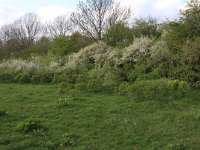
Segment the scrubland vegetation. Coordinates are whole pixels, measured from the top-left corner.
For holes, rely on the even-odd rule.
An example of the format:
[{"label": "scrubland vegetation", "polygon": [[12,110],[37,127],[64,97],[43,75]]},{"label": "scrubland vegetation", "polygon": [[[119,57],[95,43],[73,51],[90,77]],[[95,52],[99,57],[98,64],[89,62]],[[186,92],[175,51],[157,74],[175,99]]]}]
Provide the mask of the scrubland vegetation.
[{"label": "scrubland vegetation", "polygon": [[199,140],[200,94],[200,2],[196,0],[188,1],[187,5],[180,13],[180,17],[173,21],[158,21],[152,17],[146,18],[138,18],[131,22],[133,16],[130,8],[123,7],[111,0],[90,0],[79,3],[77,11],[68,18],[64,16],[59,16],[52,22],[42,25],[35,14],[27,14],[12,24],[1,26],[0,31],[0,103],[0,119],[1,123],[0,130],[0,149],[93,149],[161,149],[172,150],[199,149]]}]

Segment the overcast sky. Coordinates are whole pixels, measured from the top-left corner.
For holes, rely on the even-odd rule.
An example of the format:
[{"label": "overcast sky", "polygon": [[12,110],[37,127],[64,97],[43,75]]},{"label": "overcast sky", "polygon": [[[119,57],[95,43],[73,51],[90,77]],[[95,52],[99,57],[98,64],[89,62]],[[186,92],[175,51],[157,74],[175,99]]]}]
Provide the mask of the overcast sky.
[{"label": "overcast sky", "polygon": [[[37,13],[40,17],[43,23],[44,22],[49,21],[54,19],[58,15],[66,13],[69,14],[77,9],[76,8],[76,7],[79,1],[80,0],[0,0],[0,25],[11,22],[17,18],[18,18],[26,13],[31,12]],[[186,0],[118,0],[123,5],[127,6],[131,6],[135,17],[146,17],[150,16],[155,17],[161,20],[165,20],[166,18],[172,20],[172,19],[176,19],[180,9],[184,7]]]}]

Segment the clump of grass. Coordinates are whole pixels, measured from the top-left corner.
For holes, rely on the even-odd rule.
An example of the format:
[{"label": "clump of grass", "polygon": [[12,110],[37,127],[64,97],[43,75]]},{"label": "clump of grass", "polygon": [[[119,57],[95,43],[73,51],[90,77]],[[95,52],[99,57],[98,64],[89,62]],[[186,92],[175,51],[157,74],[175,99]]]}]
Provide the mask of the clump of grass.
[{"label": "clump of grass", "polygon": [[18,124],[16,128],[17,128],[17,130],[24,133],[33,132],[38,132],[41,128],[42,130],[42,128],[38,121],[34,120],[30,117],[22,121]]},{"label": "clump of grass", "polygon": [[64,107],[69,106],[69,103],[67,99],[65,97],[64,99],[60,98],[59,100],[55,102],[53,106],[56,108],[59,108],[60,109]]},{"label": "clump of grass", "polygon": [[10,143],[10,140],[6,138],[2,137],[0,137],[0,145],[6,145]]},{"label": "clump of grass", "polygon": [[86,99],[78,97],[73,97],[73,100],[76,101],[82,101],[86,100]]},{"label": "clump of grass", "polygon": [[61,139],[60,144],[62,146],[76,146],[77,145],[79,140],[79,136],[71,133],[64,133],[64,134]]},{"label": "clump of grass", "polygon": [[186,150],[187,149],[185,145],[181,144],[171,144],[167,145],[166,149],[169,150]]},{"label": "clump of grass", "polygon": [[5,109],[1,110],[0,111],[0,117],[5,116],[7,114]]}]

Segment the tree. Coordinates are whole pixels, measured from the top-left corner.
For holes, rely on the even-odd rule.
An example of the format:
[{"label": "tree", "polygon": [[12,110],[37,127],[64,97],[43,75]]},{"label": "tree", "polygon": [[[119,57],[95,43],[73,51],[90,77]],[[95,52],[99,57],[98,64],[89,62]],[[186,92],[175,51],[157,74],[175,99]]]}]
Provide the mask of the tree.
[{"label": "tree", "polygon": [[70,21],[66,15],[61,15],[57,17],[52,23],[48,23],[47,26],[46,31],[47,29],[48,34],[53,38],[61,36],[67,36],[72,30],[72,26],[70,22]]},{"label": "tree", "polygon": [[5,45],[10,41],[15,38],[14,25],[12,24],[6,24],[8,25],[3,25],[0,29],[0,38],[3,45]]},{"label": "tree", "polygon": [[111,46],[115,46],[120,47],[120,48],[125,47],[132,43],[133,41],[133,34],[131,28],[127,27],[125,24],[119,23],[110,28],[106,34],[105,35],[104,39],[107,44]]},{"label": "tree", "polygon": [[45,56],[47,55],[49,50],[51,47],[51,42],[49,38],[48,40],[48,38],[44,36],[42,37],[36,41],[33,45],[28,48],[24,54],[24,57],[30,57],[32,55],[40,55]]},{"label": "tree", "polygon": [[51,45],[50,53],[54,54],[55,55],[61,56],[66,55],[68,55],[72,53],[77,52],[82,48],[83,48],[94,42],[94,40],[86,36],[82,35],[78,32],[73,33],[71,36],[63,37],[65,36],[60,36],[53,39]]},{"label": "tree", "polygon": [[26,14],[21,18],[15,21],[12,28],[14,36],[17,38],[20,43],[23,49],[25,49],[27,48],[37,40],[38,37],[39,39],[39,35],[42,30],[42,27],[38,17],[36,14],[29,13],[27,14]]},{"label": "tree", "polygon": [[185,8],[186,9],[181,10],[180,13],[181,15],[179,20],[177,21],[172,21],[167,23],[164,28],[165,28],[163,36],[164,36],[164,38],[167,42],[170,49],[175,50],[181,50],[184,44],[189,43],[189,42],[194,40],[200,36],[200,1],[198,0],[190,0],[187,4]]},{"label": "tree", "polygon": [[183,60],[185,63],[185,65],[189,66],[193,72],[195,72],[197,74],[198,78],[196,77],[193,82],[197,82],[198,80],[199,84],[200,87],[200,81],[199,83],[200,79],[200,37],[198,38],[197,38],[193,41],[189,43],[183,47],[183,55],[184,59]]},{"label": "tree", "polygon": [[2,49],[5,51],[6,51],[7,54],[10,54],[15,53],[20,51],[21,47],[21,46],[18,39],[17,38],[15,32],[16,34],[16,30],[14,30],[14,25],[12,24],[7,24],[9,25],[5,25],[1,27],[0,32],[0,37],[2,45]]},{"label": "tree", "polygon": [[3,46],[2,50],[3,48],[9,55],[13,54],[15,55],[20,53],[26,50],[35,43],[35,42],[41,35],[42,27],[38,17],[36,14],[29,13],[29,14],[24,15],[24,16],[10,24],[2,26],[0,30],[0,38]]},{"label": "tree", "polygon": [[77,12],[71,14],[71,20],[73,23],[75,25],[82,31],[87,35],[97,40],[101,40],[103,36],[110,27],[120,22],[126,22],[130,19],[131,15],[131,11],[130,8],[121,8],[119,3],[114,3],[114,1],[112,0],[88,0],[85,2],[81,1],[80,3],[79,1]]},{"label": "tree", "polygon": [[181,50],[182,46],[189,40],[188,36],[188,32],[189,32],[186,27],[182,22],[178,21],[172,21],[168,22],[164,24],[163,25],[163,35],[162,33],[163,38],[167,43],[168,46],[170,50],[178,51]]},{"label": "tree", "polygon": [[187,4],[185,9],[181,10],[181,15],[180,19],[187,29],[188,33],[188,37],[191,38],[195,38],[199,36],[200,34],[200,1],[198,0],[190,0]]},{"label": "tree", "polygon": [[83,35],[82,34],[78,32],[75,32],[69,37],[67,49],[69,53],[74,52],[78,52],[80,49],[85,47],[93,43],[94,41],[93,39],[87,36]]},{"label": "tree", "polygon": [[161,34],[159,27],[159,25],[156,19],[150,17],[147,19],[142,18],[140,19],[135,19],[135,21],[133,27],[133,32],[134,36],[138,38],[138,37],[145,36],[150,38],[151,37],[159,37]]}]

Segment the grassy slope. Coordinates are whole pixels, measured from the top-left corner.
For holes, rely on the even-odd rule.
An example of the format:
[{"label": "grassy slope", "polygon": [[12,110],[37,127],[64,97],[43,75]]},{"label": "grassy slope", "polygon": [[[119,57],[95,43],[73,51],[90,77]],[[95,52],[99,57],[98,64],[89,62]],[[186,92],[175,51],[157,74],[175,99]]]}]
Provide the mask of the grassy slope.
[{"label": "grassy slope", "polygon": [[[198,92],[190,98],[168,102],[161,102],[145,101],[143,102],[131,101],[127,98],[116,95],[73,93],[59,94],[58,89],[52,85],[30,85],[8,84],[0,84],[0,110],[6,109],[8,114],[0,117],[0,149],[17,149],[21,150],[26,149],[65,149],[106,150],[131,150],[135,149],[138,150],[142,149],[146,150],[151,149],[172,149],[176,150],[189,149],[200,149],[200,93]],[[30,116],[35,119],[40,121],[40,123],[45,129],[36,133],[21,133],[16,130],[17,124],[26,118]],[[61,98],[68,98],[70,105],[60,109],[51,106]],[[76,145],[72,146],[68,145],[64,146],[60,145],[66,140],[71,141],[75,141]],[[66,139],[63,135],[67,133],[71,135]]]}]

